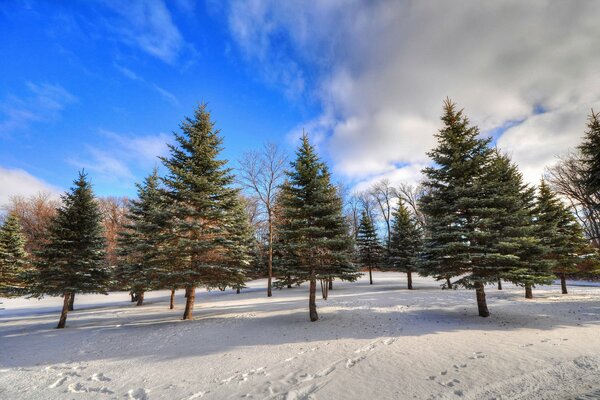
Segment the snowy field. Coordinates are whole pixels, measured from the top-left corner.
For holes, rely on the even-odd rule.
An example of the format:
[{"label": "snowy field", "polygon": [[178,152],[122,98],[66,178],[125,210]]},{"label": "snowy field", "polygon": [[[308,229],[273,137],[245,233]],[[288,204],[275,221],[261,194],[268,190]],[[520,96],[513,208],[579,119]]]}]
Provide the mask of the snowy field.
[{"label": "snowy field", "polygon": [[22,299],[4,300],[0,314],[0,399],[337,399],[577,399],[600,398],[600,287],[570,287],[570,295],[561,295],[559,285],[534,289],[535,300],[523,299],[523,290],[506,284],[503,292],[491,287],[486,289],[491,318],[478,318],[473,290],[442,291],[434,280],[415,278],[415,291],[407,291],[405,275],[393,273],[375,273],[375,284],[371,286],[364,276],[358,283],[336,283],[328,301],[318,300],[319,322],[308,322],[307,286],[275,292],[271,300],[265,297],[265,281],[254,281],[239,295],[231,291],[198,292],[194,321],[182,321],[183,291],[178,292],[176,310],[168,310],[168,292],[149,292],[144,307],[134,307],[127,293],[77,296],[76,311],[69,313],[66,330],[55,330],[61,299],[27,300]]}]

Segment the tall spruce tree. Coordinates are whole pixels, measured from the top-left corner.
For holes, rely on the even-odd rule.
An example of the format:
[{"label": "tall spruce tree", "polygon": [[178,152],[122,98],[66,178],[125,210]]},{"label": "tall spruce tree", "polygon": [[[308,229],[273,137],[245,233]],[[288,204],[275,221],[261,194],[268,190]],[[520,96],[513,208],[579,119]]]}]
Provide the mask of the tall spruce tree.
[{"label": "tall spruce tree", "polygon": [[304,135],[300,146],[296,152],[296,159],[291,164],[292,169],[288,174],[288,180],[283,186],[280,196],[281,218],[278,218],[277,227],[278,246],[277,253],[278,257],[277,261],[279,273],[286,278],[286,283],[309,281],[309,316],[311,321],[318,321],[316,305],[316,292],[317,280],[327,281],[336,278],[343,280],[355,280],[358,276],[356,268],[350,261],[352,244],[342,212],[342,201],[335,187],[330,180],[330,175],[326,166],[319,158],[309,142],[308,137]]},{"label": "tall spruce tree", "polygon": [[193,118],[186,118],[180,125],[181,133],[174,133],[176,145],[169,145],[170,156],[161,158],[169,173],[163,180],[166,187],[167,200],[171,203],[168,209],[172,223],[167,240],[166,252],[174,267],[168,278],[179,287],[186,287],[186,304],[183,319],[192,319],[196,288],[203,285],[208,288],[223,287],[238,287],[244,283],[244,272],[250,262],[243,232],[248,228],[242,226],[246,219],[239,214],[244,210],[239,203],[238,190],[232,187],[234,178],[230,168],[226,168],[227,161],[218,158],[222,148],[222,140],[208,112],[205,103],[196,109]]},{"label": "tall spruce tree", "polygon": [[363,266],[368,268],[370,284],[373,284],[372,269],[378,267],[383,257],[383,248],[379,240],[372,220],[366,211],[363,209],[358,228],[356,243],[357,253],[357,261]]},{"label": "tall spruce tree", "polygon": [[16,214],[12,213],[7,216],[0,230],[0,297],[10,297],[24,295],[27,291],[28,255],[25,250],[25,244],[26,240],[24,235],[18,218]]},{"label": "tall spruce tree", "polygon": [[80,171],[78,179],[74,181],[74,187],[62,196],[62,205],[58,210],[49,229],[48,242],[44,244],[38,255],[39,262],[36,263],[37,273],[35,279],[35,294],[39,296],[46,294],[52,296],[64,296],[63,307],[57,328],[65,328],[70,297],[76,293],[106,293],[110,280],[110,272],[106,263],[105,254],[106,245],[101,222],[101,215],[94,197],[93,191],[85,173]]},{"label": "tall spruce tree", "polygon": [[[581,151],[584,168],[582,172],[583,178],[583,186],[589,194],[595,194],[600,192],[600,113],[596,113],[592,110],[588,118],[587,129],[582,143],[580,144],[579,149]],[[600,207],[600,205],[596,205],[596,207]]]},{"label": "tall spruce tree", "polygon": [[588,242],[583,235],[583,231],[574,216],[552,191],[543,179],[537,196],[536,217],[539,235],[547,249],[544,258],[550,265],[551,270],[560,278],[562,294],[567,294],[566,276],[577,273],[577,265],[583,261],[583,256],[591,253]]},{"label": "tall spruce tree", "polygon": [[144,299],[144,292],[152,289],[171,288],[166,279],[161,279],[168,276],[170,264],[163,250],[169,222],[164,192],[161,188],[157,168],[147,177],[142,184],[136,184],[138,191],[138,197],[129,202],[125,225],[123,230],[119,232],[117,253],[119,261],[116,272],[117,277],[123,287],[136,294],[137,305],[142,306]]},{"label": "tall spruce tree", "polygon": [[498,275],[493,266],[477,264],[475,260],[485,252],[483,243],[486,239],[486,232],[481,230],[481,226],[489,215],[490,211],[482,198],[486,170],[490,164],[492,150],[489,147],[489,139],[480,139],[478,127],[470,126],[468,120],[449,99],[446,99],[442,119],[444,126],[436,135],[438,146],[428,153],[435,165],[424,169],[426,194],[421,198],[421,208],[426,216],[428,234],[425,243],[422,273],[440,279],[462,276],[455,284],[475,289],[479,313],[483,317],[489,316],[484,289],[486,283],[497,282]]},{"label": "tall spruce tree", "polygon": [[390,248],[387,254],[388,268],[407,273],[407,288],[413,290],[412,279],[412,273],[417,271],[419,264],[419,259],[422,249],[423,241],[422,234],[419,223],[414,219],[402,201],[394,211],[392,216],[393,220],[391,229]]}]

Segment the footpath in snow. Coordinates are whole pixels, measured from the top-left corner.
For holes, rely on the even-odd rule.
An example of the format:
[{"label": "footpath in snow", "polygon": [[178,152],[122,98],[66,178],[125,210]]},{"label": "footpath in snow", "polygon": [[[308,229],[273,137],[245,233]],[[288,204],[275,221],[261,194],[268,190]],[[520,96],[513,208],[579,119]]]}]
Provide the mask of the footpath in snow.
[{"label": "footpath in snow", "polygon": [[533,301],[524,299],[523,289],[506,284],[503,291],[486,287],[490,318],[478,318],[473,290],[441,290],[437,282],[424,278],[415,279],[413,292],[406,290],[406,276],[395,273],[375,273],[373,286],[364,277],[356,283],[335,283],[328,300],[318,300],[319,322],[309,322],[307,285],[274,292],[273,298],[266,298],[265,280],[254,281],[241,293],[198,290],[194,321],[180,321],[183,310],[183,291],[178,292],[176,310],[168,310],[169,292],[148,292],[144,307],[136,307],[124,292],[101,295],[77,295],[76,311],[69,313],[66,330],[55,330],[62,299],[3,299],[0,314],[0,398],[5,399],[423,399],[600,399],[600,287],[571,286],[569,295],[561,295],[559,285],[535,288]]}]

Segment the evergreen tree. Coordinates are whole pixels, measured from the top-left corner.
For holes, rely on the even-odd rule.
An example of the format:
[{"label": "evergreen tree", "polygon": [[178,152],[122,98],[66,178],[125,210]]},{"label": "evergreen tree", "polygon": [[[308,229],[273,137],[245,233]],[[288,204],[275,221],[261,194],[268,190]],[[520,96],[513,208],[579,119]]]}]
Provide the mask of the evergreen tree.
[{"label": "evergreen tree", "polygon": [[428,233],[425,243],[422,273],[428,275],[447,280],[452,277],[462,276],[456,284],[469,288],[475,288],[479,315],[485,317],[489,316],[485,298],[484,285],[490,282],[497,282],[498,272],[491,265],[479,265],[473,260],[485,253],[484,245],[487,233],[480,228],[490,213],[482,197],[485,181],[485,171],[490,166],[491,152],[488,139],[480,139],[478,127],[471,126],[462,111],[457,111],[455,105],[448,99],[444,103],[443,127],[436,135],[438,146],[428,154],[436,165],[424,169],[426,194],[421,198],[421,208],[426,216]]},{"label": "evergreen tree", "polygon": [[239,204],[238,191],[232,187],[234,178],[230,168],[226,168],[227,161],[218,159],[221,149],[222,140],[211,119],[205,105],[200,105],[195,111],[194,118],[186,118],[180,126],[181,133],[175,133],[176,145],[169,145],[170,157],[161,158],[169,173],[163,180],[166,187],[167,199],[170,203],[169,209],[169,217],[172,222],[166,242],[165,252],[174,266],[168,278],[179,287],[186,287],[186,304],[183,319],[192,319],[196,287],[203,285],[209,288],[232,286],[237,288],[244,280],[244,271],[249,264],[248,250],[243,237],[246,227],[242,227],[245,218],[239,216],[243,209]]},{"label": "evergreen tree", "polygon": [[102,232],[101,217],[91,186],[84,173],[80,172],[78,179],[74,181],[75,186],[62,196],[62,206],[58,209],[50,227],[48,242],[44,244],[39,253],[39,261],[36,265],[37,271],[35,279],[35,294],[39,295],[64,296],[62,313],[57,328],[64,328],[66,322],[70,297],[76,293],[105,293],[109,284],[110,274],[105,259],[105,239]]},{"label": "evergreen tree", "polygon": [[[584,139],[579,148],[581,152],[584,169],[583,174],[583,186],[589,194],[594,194],[600,192],[600,113],[596,113],[592,110],[588,118],[587,129],[585,133]],[[595,206],[600,207],[600,205]]]},{"label": "evergreen tree", "polygon": [[358,261],[362,266],[367,266],[369,273],[369,278],[370,284],[373,284],[372,271],[373,268],[378,266],[382,258],[383,248],[380,243],[372,220],[369,216],[367,212],[363,209],[358,229],[356,242]]},{"label": "evergreen tree", "polygon": [[304,135],[300,146],[296,153],[296,160],[291,163],[292,170],[288,174],[288,181],[283,185],[280,197],[281,217],[277,221],[278,251],[278,268],[282,276],[288,277],[286,283],[309,281],[309,314],[311,322],[318,320],[316,305],[316,285],[319,278],[323,283],[335,278],[343,280],[355,280],[358,274],[354,265],[350,261],[352,243],[342,212],[342,201],[335,187],[330,180],[330,175],[325,164],[320,161],[314,149],[310,144],[308,138]]},{"label": "evergreen tree", "polygon": [[126,218],[127,222],[123,230],[119,232],[117,253],[119,262],[116,273],[121,285],[136,295],[137,305],[142,306],[144,298],[144,292],[152,289],[171,288],[163,277],[168,277],[170,264],[163,251],[168,223],[164,193],[159,186],[159,179],[157,169],[154,169],[153,173],[144,180],[143,184],[136,184],[138,191],[138,198],[130,201]]},{"label": "evergreen tree", "polygon": [[395,270],[407,273],[408,289],[413,289],[412,282],[412,273],[417,271],[419,264],[419,257],[422,250],[422,233],[419,224],[412,216],[404,204],[400,202],[397,208],[393,213],[393,219],[391,232],[390,247],[388,254],[388,264]]},{"label": "evergreen tree", "polygon": [[26,275],[28,271],[28,255],[25,250],[25,244],[26,240],[21,228],[19,220],[16,214],[9,214],[0,229],[0,297],[10,297],[22,295],[27,292],[27,282]]},{"label": "evergreen tree", "polygon": [[582,262],[582,257],[591,252],[587,241],[584,237],[582,229],[571,212],[561,202],[543,179],[539,188],[539,194],[537,199],[536,216],[539,234],[547,249],[544,259],[550,264],[554,273],[560,278],[562,293],[567,295],[566,276],[577,273],[577,265]]}]

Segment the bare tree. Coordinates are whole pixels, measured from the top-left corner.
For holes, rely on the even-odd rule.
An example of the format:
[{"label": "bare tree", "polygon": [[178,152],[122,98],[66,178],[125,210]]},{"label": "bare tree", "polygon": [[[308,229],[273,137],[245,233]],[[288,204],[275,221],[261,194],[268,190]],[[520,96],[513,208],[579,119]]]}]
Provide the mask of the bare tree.
[{"label": "bare tree", "polygon": [[285,155],[276,144],[266,143],[260,151],[249,152],[245,154],[240,162],[240,168],[239,179],[243,186],[250,190],[261,201],[263,212],[266,216],[267,225],[268,243],[268,281],[267,296],[272,297],[273,259],[273,227],[274,217],[273,210],[279,188],[284,179],[287,160]]},{"label": "bare tree", "polygon": [[419,208],[419,199],[423,196],[424,192],[424,188],[420,185],[413,185],[406,183],[401,183],[395,188],[396,192],[396,196],[403,201],[410,209],[415,217],[416,220],[423,229],[425,226],[425,218],[423,214]]},{"label": "bare tree", "polygon": [[375,201],[380,214],[385,224],[386,240],[386,249],[389,251],[391,231],[391,216],[397,197],[396,192],[388,179],[383,179],[373,184],[369,192]]},{"label": "bare tree", "polygon": [[117,254],[116,256],[117,238],[118,232],[122,230],[125,224],[127,211],[128,201],[127,197],[116,197],[111,196],[107,197],[100,197],[97,199],[100,211],[103,219],[104,235],[105,235],[107,248],[106,255],[108,265],[113,266],[117,264]]},{"label": "bare tree", "polygon": [[553,190],[562,196],[568,202],[571,209],[582,225],[587,236],[596,248],[600,247],[600,210],[598,206],[600,203],[600,193],[590,193],[583,184],[584,180],[584,166],[582,163],[582,158],[579,152],[575,152],[559,159],[558,163],[547,169],[546,177]]}]

